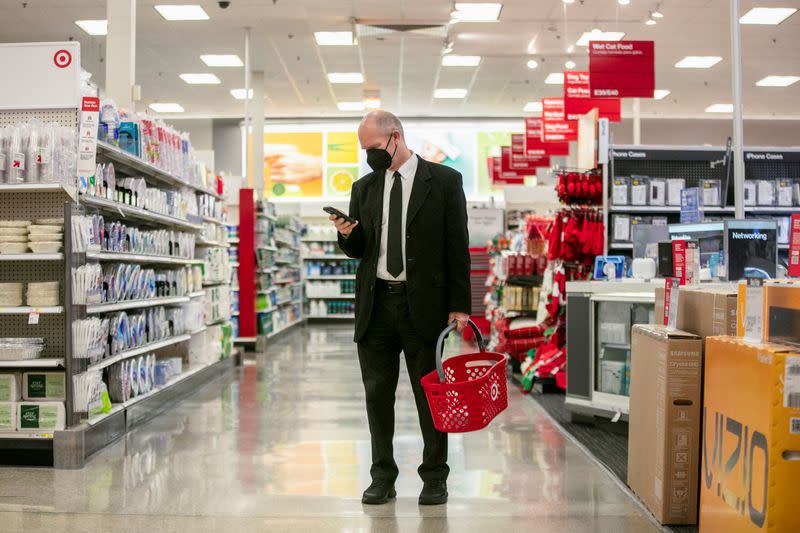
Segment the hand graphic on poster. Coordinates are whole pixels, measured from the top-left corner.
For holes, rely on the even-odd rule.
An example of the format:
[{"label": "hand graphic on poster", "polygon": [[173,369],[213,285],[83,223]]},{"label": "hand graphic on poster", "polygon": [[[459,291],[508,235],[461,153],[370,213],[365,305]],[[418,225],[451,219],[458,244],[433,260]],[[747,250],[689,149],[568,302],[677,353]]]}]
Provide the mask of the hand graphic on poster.
[{"label": "hand graphic on poster", "polygon": [[269,168],[271,180],[276,183],[299,184],[322,179],[322,160],[320,156],[305,154],[298,151],[296,146],[288,145],[270,145],[265,147],[265,163]]}]

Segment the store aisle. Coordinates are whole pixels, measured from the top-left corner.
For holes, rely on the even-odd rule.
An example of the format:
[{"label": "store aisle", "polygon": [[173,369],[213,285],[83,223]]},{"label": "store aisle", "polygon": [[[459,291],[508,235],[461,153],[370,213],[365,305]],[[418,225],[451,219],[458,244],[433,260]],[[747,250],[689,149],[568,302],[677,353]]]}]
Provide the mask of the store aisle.
[{"label": "store aisle", "polygon": [[359,495],[369,482],[369,445],[358,366],[349,326],[312,326],[289,332],[244,368],[203,388],[195,395],[95,456],[81,471],[0,467],[0,530],[5,532],[87,532],[142,533],[292,531],[451,532],[478,531],[597,532],[634,533],[659,531],[615,482],[557,429],[535,403],[512,391],[509,409],[485,431],[450,438],[450,504],[425,509],[416,505],[421,483],[415,472],[422,445],[407,376],[402,376],[398,397],[396,452],[401,472],[397,502],[378,507],[362,506]]}]

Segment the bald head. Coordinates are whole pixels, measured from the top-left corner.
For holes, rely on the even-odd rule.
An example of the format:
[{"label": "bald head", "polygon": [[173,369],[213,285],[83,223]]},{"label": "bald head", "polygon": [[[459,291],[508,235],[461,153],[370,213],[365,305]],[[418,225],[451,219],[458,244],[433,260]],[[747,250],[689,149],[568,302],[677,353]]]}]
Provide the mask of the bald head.
[{"label": "bald head", "polygon": [[388,111],[380,110],[376,110],[368,113],[363,119],[359,128],[360,129],[365,126],[375,128],[382,134],[386,136],[391,135],[395,131],[399,131],[401,138],[404,138],[404,133],[402,124],[398,117]]},{"label": "bald head", "polygon": [[369,153],[369,149],[382,149],[388,151],[392,158],[391,170],[396,170],[412,155],[405,143],[403,127],[399,119],[392,113],[381,110],[376,110],[368,113],[361,122],[358,129],[358,136],[361,147]]}]

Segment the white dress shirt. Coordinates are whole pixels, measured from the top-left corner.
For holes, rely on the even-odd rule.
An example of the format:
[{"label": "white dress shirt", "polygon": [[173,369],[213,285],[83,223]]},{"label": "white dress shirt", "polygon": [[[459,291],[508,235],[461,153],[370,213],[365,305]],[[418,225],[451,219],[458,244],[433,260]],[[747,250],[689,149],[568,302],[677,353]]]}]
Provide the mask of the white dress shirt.
[{"label": "white dress shirt", "polygon": [[418,156],[412,153],[411,157],[397,170],[401,174],[402,186],[402,218],[401,243],[404,268],[400,275],[396,278],[389,273],[387,266],[389,211],[391,190],[394,183],[394,175],[395,171],[387,169],[385,175],[382,216],[380,245],[377,268],[377,278],[390,281],[406,281],[406,224],[409,201],[418,165]]}]

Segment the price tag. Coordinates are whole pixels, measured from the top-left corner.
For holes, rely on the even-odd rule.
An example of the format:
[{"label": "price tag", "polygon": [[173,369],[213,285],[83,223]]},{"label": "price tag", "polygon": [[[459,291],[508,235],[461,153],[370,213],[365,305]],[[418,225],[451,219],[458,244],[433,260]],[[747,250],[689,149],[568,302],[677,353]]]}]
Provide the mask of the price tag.
[{"label": "price tag", "polygon": [[675,330],[677,327],[677,315],[680,287],[680,280],[677,278],[666,278],[665,285],[665,299],[664,324],[668,330]]},{"label": "price tag", "polygon": [[28,324],[31,325],[35,325],[39,323],[39,309],[37,308],[32,311],[29,315],[28,320]]},{"label": "price tag", "polygon": [[763,280],[759,278],[748,278],[746,282],[746,300],[744,324],[744,336],[746,341],[759,344],[763,342]]}]

